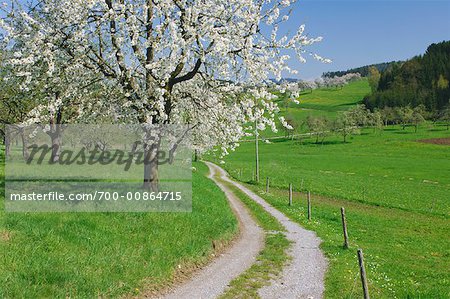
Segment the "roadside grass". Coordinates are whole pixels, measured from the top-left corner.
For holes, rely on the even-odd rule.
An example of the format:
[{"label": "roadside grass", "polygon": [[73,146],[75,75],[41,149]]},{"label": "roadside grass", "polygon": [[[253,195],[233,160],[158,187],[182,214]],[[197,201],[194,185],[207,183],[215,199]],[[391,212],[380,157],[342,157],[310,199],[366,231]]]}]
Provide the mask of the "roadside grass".
[{"label": "roadside grass", "polygon": [[270,280],[274,278],[281,273],[283,267],[290,259],[287,253],[290,243],[283,233],[285,230],[283,226],[257,203],[255,202],[235,186],[229,183],[222,181],[247,207],[254,218],[257,222],[265,231],[265,243],[264,248],[258,256],[256,262],[247,270],[232,281],[227,289],[220,298],[259,298],[258,294],[258,290],[265,285],[269,284]]},{"label": "roadside grass", "polygon": [[[331,136],[326,139],[324,145],[314,143],[314,138],[304,139],[303,144],[285,139],[275,140],[270,144],[260,143],[260,176],[263,182],[266,177],[270,177],[272,186],[286,188],[291,182],[296,190],[309,190],[316,194],[362,202],[371,205],[398,208],[403,210],[450,217],[450,147],[446,146],[417,142],[417,140],[430,138],[447,137],[450,133],[444,129],[421,128],[418,133],[402,130],[398,127],[390,127],[381,134],[372,133],[372,129],[364,129],[362,135],[352,137],[349,143],[343,144],[341,136]],[[254,170],[254,143],[242,143],[238,149],[226,158],[224,166],[233,177],[245,181],[251,181]]]},{"label": "roadside grass", "polygon": [[[450,281],[448,270],[450,266],[450,242],[447,235],[450,230],[449,212],[450,176],[450,146],[420,143],[416,140],[449,136],[448,131],[440,127],[429,128],[424,126],[415,134],[411,128],[390,127],[381,134],[375,134],[369,129],[363,130],[362,135],[355,136],[345,145],[339,136],[329,137],[324,145],[315,145],[312,138],[306,139],[302,145],[295,141],[280,139],[270,144],[260,143],[261,184],[257,184],[251,179],[254,168],[254,143],[242,143],[240,147],[226,158],[223,167],[235,178],[248,183],[274,206],[307,228],[316,231],[324,242],[322,247],[331,262],[326,281],[326,298],[361,298],[361,291],[356,254],[357,247],[364,249],[371,292],[375,298],[450,298]],[[295,192],[310,190],[313,195],[313,222],[305,221],[305,195],[301,200],[296,192],[293,207],[287,205],[287,188],[289,183],[293,183]],[[340,220],[340,209],[346,207],[351,246],[350,250],[342,250],[342,228]],[[270,177],[271,195],[263,194],[264,184],[266,176]]]},{"label": "roadside grass", "polygon": [[[447,218],[422,214],[338,199],[332,199],[320,196],[312,195],[312,221],[307,221],[307,212],[306,197],[304,193],[295,192],[292,206],[288,205],[287,190],[273,189],[266,195],[261,186],[247,185],[276,208],[307,229],[314,230],[323,241],[321,247],[324,251],[330,263],[326,278],[325,298],[362,298],[362,293],[356,249],[363,248],[371,298],[450,298],[450,282],[448,274],[450,267],[450,242],[448,238],[450,224]],[[350,243],[349,250],[343,249],[343,238],[340,209],[345,206]]]},{"label": "roadside grass", "polygon": [[204,164],[194,163],[197,171],[193,173],[193,213],[5,213],[4,206],[3,150],[1,150],[1,160],[0,231],[0,298],[60,298],[117,297],[125,295],[140,296],[145,293],[153,294],[177,280],[181,279],[194,269],[210,260],[214,252],[212,243],[225,245],[237,234],[237,222],[224,195],[216,185],[205,176],[208,170]]}]

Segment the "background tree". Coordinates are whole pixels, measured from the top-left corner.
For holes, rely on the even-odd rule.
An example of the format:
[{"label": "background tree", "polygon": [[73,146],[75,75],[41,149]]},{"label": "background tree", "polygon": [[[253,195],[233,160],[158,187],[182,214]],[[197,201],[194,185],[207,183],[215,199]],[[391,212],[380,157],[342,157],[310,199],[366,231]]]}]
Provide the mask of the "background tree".
[{"label": "background tree", "polygon": [[347,111],[346,114],[348,117],[352,119],[356,126],[363,127],[365,127],[368,123],[368,116],[370,112],[368,109],[366,109],[365,105],[361,105],[359,104]]},{"label": "background tree", "polygon": [[376,110],[372,113],[368,113],[367,118],[367,122],[370,127],[372,127],[374,132],[379,131],[377,132],[382,132],[384,123],[383,119],[382,112],[378,111],[380,110]]},{"label": "background tree", "polygon": [[425,122],[426,110],[424,105],[419,105],[413,109],[413,111],[411,115],[411,122],[415,129],[415,132],[417,132],[418,128],[419,125]]},{"label": "background tree", "polygon": [[386,106],[380,110],[377,111],[381,111],[380,112],[385,126],[388,126],[390,124],[396,124],[398,119],[397,120],[397,115],[394,109],[394,108]]},{"label": "background tree", "polygon": [[376,67],[372,66],[370,66],[368,72],[368,78],[369,84],[371,88],[372,92],[374,92],[378,90],[378,86],[380,79],[381,75],[379,71]]},{"label": "background tree", "polygon": [[[4,138],[5,150],[5,157],[10,157],[11,142],[11,138],[20,138],[22,143],[22,154],[24,159],[27,160],[29,155],[28,150],[28,137],[25,131],[26,125],[21,124],[26,121],[29,113],[36,104],[36,99],[32,97],[32,93],[29,91],[21,91],[19,86],[23,84],[23,79],[13,75],[12,67],[8,66],[7,62],[11,57],[11,53],[5,50],[0,53],[0,87],[1,91],[0,98],[0,121],[2,134]],[[7,127],[9,131],[7,132]]]},{"label": "background tree", "polygon": [[357,134],[360,132],[356,122],[353,118],[352,115],[345,111],[346,112],[340,112],[335,120],[333,124],[333,131],[343,136],[343,140],[345,144],[347,141],[347,137],[351,135]]},{"label": "background tree", "polygon": [[329,128],[329,120],[325,117],[318,117],[309,115],[306,119],[306,123],[308,127],[310,134],[316,138],[315,143],[318,144],[319,142],[319,138],[323,138],[321,139],[322,145],[327,133],[327,132]]},{"label": "background tree", "polygon": [[449,130],[450,124],[450,104],[442,110],[439,116],[439,120],[445,123],[447,128],[447,130]]},{"label": "background tree", "polygon": [[397,116],[401,125],[403,130],[411,123],[413,114],[413,109],[409,106],[405,106],[407,107],[396,107],[395,110]]}]

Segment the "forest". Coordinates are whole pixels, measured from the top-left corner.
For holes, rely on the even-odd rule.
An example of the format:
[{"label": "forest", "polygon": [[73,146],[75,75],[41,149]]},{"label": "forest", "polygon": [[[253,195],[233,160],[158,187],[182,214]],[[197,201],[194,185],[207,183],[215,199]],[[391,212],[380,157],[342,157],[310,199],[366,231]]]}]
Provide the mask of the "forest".
[{"label": "forest", "polygon": [[384,71],[390,67],[395,64],[400,64],[403,62],[399,61],[390,61],[392,62],[387,62],[375,64],[367,65],[360,67],[349,69],[345,71],[332,71],[323,73],[322,77],[330,77],[328,78],[340,77],[350,73],[358,73],[363,77],[367,77],[369,74],[369,69],[373,67],[379,71],[379,72],[383,72]]},{"label": "forest", "polygon": [[391,107],[407,107],[405,106],[417,107],[421,105],[425,106],[428,111],[437,112],[444,110],[449,104],[450,94],[449,82],[450,76],[450,41],[446,41],[439,43],[430,45],[427,49],[424,55],[417,56],[403,63],[396,63],[392,64],[384,71],[377,73],[377,70],[371,69],[368,74],[372,89],[372,94],[365,97],[364,103],[368,109]]}]

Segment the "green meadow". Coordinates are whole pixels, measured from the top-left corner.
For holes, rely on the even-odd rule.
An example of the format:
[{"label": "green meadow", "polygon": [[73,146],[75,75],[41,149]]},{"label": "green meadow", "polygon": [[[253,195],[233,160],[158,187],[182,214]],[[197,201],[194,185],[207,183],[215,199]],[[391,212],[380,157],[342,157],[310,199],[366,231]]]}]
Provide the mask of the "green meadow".
[{"label": "green meadow", "polygon": [[[417,140],[432,138],[450,137],[450,132],[438,124],[427,123],[420,126],[417,134],[409,126],[404,130],[399,126],[386,127],[383,132],[375,132],[371,129],[363,129],[360,135],[353,136],[344,144],[341,136],[328,136],[322,144],[315,144],[314,138],[293,139],[274,139],[268,144],[260,141],[260,182],[256,183],[253,178],[255,159],[254,142],[243,142],[238,149],[227,157],[223,165],[234,178],[248,183],[251,187],[284,213],[307,228],[316,231],[323,241],[322,247],[331,263],[326,279],[326,298],[362,298],[356,253],[356,248],[362,248],[366,259],[370,291],[374,298],[450,298],[450,278],[448,274],[450,267],[450,242],[448,236],[450,228],[450,146],[422,143]],[[301,120],[311,113],[333,117],[337,111],[350,108],[369,91],[366,81],[358,81],[338,90],[318,90],[300,97],[300,105],[291,104],[287,111]],[[351,249],[344,250],[340,214],[340,207],[346,207]],[[306,221],[306,190],[312,192],[312,222]],[[289,207],[287,190],[289,182],[294,185],[294,205]],[[265,194],[265,178],[270,177],[271,192]]]},{"label": "green meadow", "polygon": [[[360,102],[363,97],[370,93],[370,88],[367,80],[363,78],[363,80],[352,82],[342,88],[326,88],[314,90],[312,92],[308,91],[301,93],[298,99],[301,104],[296,104],[290,101],[283,95],[278,94],[279,97],[276,101],[280,109],[280,115],[284,116],[287,119],[298,121],[304,120],[308,116],[324,116],[334,120],[338,111],[344,111],[356,104]],[[268,130],[261,132],[262,137],[270,137],[282,135],[284,130],[280,125],[278,126],[279,132],[274,134],[272,131]],[[302,126],[297,130],[300,132],[308,132],[308,128],[306,126]]]},{"label": "green meadow", "polygon": [[[162,289],[212,258],[214,243],[217,250],[234,238],[237,231],[237,221],[231,211],[224,195],[216,185],[206,177],[208,170],[204,164],[196,163],[197,171],[193,171],[193,213],[6,213],[3,208],[4,186],[3,167],[1,173],[0,222],[0,298],[86,298],[99,297],[142,296]],[[4,165],[2,150],[1,158]]]}]

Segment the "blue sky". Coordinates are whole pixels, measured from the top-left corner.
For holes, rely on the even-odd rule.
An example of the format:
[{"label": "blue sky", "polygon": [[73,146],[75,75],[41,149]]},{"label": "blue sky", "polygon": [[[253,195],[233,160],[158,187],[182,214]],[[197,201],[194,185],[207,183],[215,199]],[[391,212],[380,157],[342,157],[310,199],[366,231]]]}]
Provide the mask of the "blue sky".
[{"label": "blue sky", "polygon": [[423,54],[429,44],[446,40],[450,40],[450,0],[431,1],[419,0],[396,0],[392,1],[366,0],[301,0],[293,6],[294,10],[289,20],[285,25],[285,29],[294,31],[300,24],[305,24],[308,36],[323,36],[324,40],[320,43],[309,48],[313,52],[333,60],[333,64],[323,64],[309,58],[307,64],[302,64],[293,59],[291,65],[299,70],[299,74],[291,77],[296,77],[304,79],[319,77],[323,72],[333,70],[343,70],[368,64],[407,59],[419,54]]},{"label": "blue sky", "polygon": [[298,75],[283,74],[287,77],[310,79],[320,77],[324,71],[344,70],[369,64],[408,59],[416,55],[424,53],[428,45],[432,43],[450,39],[450,0],[299,0],[292,6],[293,10],[289,20],[279,31],[281,33],[290,31],[294,33],[301,24],[306,24],[306,32],[310,37],[323,36],[325,40],[307,49],[334,61],[330,64],[325,64],[315,61],[309,56],[307,64],[302,64],[295,59],[291,59],[291,66],[299,71]]}]

